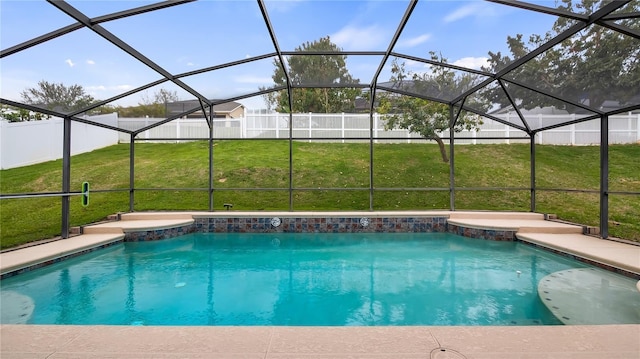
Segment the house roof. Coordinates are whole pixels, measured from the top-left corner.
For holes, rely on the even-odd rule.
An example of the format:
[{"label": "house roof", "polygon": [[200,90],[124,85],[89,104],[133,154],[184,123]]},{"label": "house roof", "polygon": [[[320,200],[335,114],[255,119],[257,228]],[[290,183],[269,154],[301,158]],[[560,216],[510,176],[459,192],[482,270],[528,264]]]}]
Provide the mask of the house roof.
[{"label": "house roof", "polygon": [[[200,108],[200,101],[196,100],[187,100],[183,101],[170,102],[166,104],[167,112],[169,114],[178,114],[189,110],[195,108]],[[229,102],[213,104],[213,109],[214,113],[230,113],[234,111],[239,108],[243,108],[243,105],[234,101]],[[214,103],[221,100],[209,100]],[[201,111],[195,111],[200,113]]]}]

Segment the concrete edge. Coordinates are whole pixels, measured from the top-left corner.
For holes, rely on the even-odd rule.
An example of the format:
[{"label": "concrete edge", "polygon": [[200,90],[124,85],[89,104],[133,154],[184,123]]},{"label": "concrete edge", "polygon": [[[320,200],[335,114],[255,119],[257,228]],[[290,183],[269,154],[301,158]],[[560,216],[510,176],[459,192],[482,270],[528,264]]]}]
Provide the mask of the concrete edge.
[{"label": "concrete edge", "polygon": [[[65,243],[65,248],[49,251],[48,248],[60,247],[60,241],[46,243],[36,247],[32,247],[34,252],[43,253],[50,253],[48,254],[42,254],[23,260],[13,260],[14,262],[6,266],[6,260],[0,261],[0,275],[3,275],[26,268],[39,265],[47,262],[52,261],[86,251],[91,250],[104,245],[123,240],[125,236],[122,233],[118,235],[106,236],[100,235],[101,239],[87,241],[77,246],[74,242],[79,242],[87,239],[87,236],[93,236],[92,234],[76,236],[71,239],[73,243],[69,242]],[[6,258],[8,256],[16,256],[20,255],[18,251],[14,252],[9,252],[1,254]]]},{"label": "concrete edge", "polygon": [[606,266],[610,266],[640,275],[640,268],[607,258],[573,248],[569,248],[555,243],[552,244],[545,241],[540,241],[524,233],[516,233],[516,238],[521,241],[535,244],[541,247],[547,248],[561,252],[566,253],[580,257],[590,261],[596,262]]}]

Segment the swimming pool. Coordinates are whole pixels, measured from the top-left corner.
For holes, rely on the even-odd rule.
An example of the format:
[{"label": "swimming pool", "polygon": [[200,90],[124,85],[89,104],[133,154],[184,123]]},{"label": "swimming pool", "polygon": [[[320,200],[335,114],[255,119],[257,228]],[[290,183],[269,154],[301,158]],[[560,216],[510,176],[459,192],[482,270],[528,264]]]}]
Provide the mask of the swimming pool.
[{"label": "swimming pool", "polygon": [[500,242],[471,239],[448,233],[304,233],[198,233],[160,241],[123,243],[46,267],[2,280],[2,323],[148,325],[300,325],[321,326],[368,325],[547,325],[562,324],[544,305],[538,294],[539,281],[556,272],[589,266],[516,242]]}]

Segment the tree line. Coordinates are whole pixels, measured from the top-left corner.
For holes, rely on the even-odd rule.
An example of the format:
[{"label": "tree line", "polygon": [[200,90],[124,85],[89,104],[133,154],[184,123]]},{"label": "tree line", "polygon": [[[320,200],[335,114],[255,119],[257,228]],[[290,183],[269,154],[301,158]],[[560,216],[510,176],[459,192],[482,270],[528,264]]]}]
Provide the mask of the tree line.
[{"label": "tree line", "polygon": [[[21,99],[24,103],[63,113],[68,113],[82,110],[101,101],[88,94],[82,86],[76,84],[69,86],[63,84],[40,80],[36,87],[24,89],[20,94]],[[180,101],[176,91],[172,91],[161,88],[150,95],[144,92],[136,106],[102,105],[91,110],[86,114],[95,115],[113,113],[117,112],[120,117],[166,117],[166,103]],[[20,108],[13,108],[9,106],[1,106],[0,113],[3,118],[11,122],[34,121],[48,119],[50,116]]]}]

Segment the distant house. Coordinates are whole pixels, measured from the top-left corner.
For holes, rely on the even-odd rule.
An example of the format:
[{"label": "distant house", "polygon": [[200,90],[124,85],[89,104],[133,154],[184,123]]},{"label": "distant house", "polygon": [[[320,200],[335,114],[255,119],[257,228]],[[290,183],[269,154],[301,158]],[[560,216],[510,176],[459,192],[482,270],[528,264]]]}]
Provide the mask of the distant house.
[{"label": "distant house", "polygon": [[[222,119],[237,118],[241,118],[244,116],[245,108],[241,103],[231,101],[233,102],[220,103],[213,106],[214,118]],[[172,116],[200,106],[200,102],[196,100],[188,100],[186,101],[180,101],[168,103],[166,105],[167,116]],[[186,116],[186,118],[204,118],[204,116],[201,109]],[[218,100],[210,100],[214,102]]]}]

